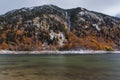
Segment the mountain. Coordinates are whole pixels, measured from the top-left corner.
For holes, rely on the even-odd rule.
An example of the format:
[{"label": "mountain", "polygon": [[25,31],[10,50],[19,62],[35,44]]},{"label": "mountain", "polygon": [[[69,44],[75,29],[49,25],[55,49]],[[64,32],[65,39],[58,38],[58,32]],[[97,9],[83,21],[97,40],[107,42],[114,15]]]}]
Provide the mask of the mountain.
[{"label": "mountain", "polygon": [[10,11],[5,14],[0,16],[0,50],[8,50],[27,51],[31,51],[38,50],[36,51],[45,50],[82,50],[80,49],[87,50],[105,50],[109,51],[114,50],[120,50],[120,19],[115,17],[110,16],[100,13],[88,10],[80,7],[71,9],[63,9],[58,7],[54,5],[42,5],[44,6],[40,6],[28,8],[23,8],[15,10]]}]

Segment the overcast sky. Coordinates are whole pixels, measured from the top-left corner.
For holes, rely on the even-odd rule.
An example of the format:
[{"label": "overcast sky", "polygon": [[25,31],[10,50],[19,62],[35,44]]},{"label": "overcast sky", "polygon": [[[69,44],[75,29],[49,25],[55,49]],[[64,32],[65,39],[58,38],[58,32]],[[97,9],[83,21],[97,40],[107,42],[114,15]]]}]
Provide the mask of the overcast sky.
[{"label": "overcast sky", "polygon": [[24,7],[40,6],[46,4],[52,4],[58,6],[62,8],[68,9],[71,8],[80,7],[87,8],[89,10],[95,11],[103,13],[114,16],[118,14],[119,12],[120,14],[120,0],[0,0],[0,14],[3,14],[9,11],[14,9],[18,9]]}]

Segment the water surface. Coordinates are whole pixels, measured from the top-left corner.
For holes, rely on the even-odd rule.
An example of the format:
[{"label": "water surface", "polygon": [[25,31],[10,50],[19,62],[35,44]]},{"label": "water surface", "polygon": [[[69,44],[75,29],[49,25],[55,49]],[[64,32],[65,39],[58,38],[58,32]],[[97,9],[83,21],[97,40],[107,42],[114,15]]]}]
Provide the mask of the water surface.
[{"label": "water surface", "polygon": [[25,54],[19,55],[10,55],[6,54],[4,55],[0,55],[0,80],[120,80],[120,54],[103,54],[81,55],[31,55],[23,55]]}]

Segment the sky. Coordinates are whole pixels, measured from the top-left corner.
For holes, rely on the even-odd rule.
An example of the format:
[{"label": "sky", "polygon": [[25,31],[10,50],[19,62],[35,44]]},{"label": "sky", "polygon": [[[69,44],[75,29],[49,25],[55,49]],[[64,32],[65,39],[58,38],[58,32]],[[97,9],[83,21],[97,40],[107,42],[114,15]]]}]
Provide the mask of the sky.
[{"label": "sky", "polygon": [[0,0],[0,14],[3,14],[7,12],[15,9],[19,9],[24,7],[28,7],[39,6],[47,4],[52,4],[62,8],[67,9],[79,7],[87,8],[86,9],[94,11],[99,12],[113,16],[117,16],[115,15],[120,14],[120,0]]}]

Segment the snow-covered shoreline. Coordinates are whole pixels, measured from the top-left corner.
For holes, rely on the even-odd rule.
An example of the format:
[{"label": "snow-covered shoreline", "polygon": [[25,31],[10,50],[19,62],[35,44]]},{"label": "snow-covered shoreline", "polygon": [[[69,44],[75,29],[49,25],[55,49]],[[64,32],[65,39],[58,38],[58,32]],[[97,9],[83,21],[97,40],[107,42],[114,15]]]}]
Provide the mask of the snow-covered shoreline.
[{"label": "snow-covered shoreline", "polygon": [[109,54],[113,54],[118,53],[116,54],[120,53],[120,51],[98,51],[86,50],[82,51],[84,50],[78,51],[10,51],[6,50],[2,50],[1,49],[0,54],[106,54],[104,53]]}]

